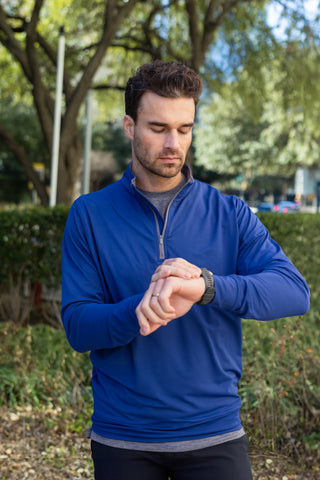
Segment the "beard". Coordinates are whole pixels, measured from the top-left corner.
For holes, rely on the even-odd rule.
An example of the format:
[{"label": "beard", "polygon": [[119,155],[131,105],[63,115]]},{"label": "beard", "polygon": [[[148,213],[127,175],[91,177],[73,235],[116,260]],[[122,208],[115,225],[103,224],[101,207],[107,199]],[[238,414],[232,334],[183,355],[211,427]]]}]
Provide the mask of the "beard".
[{"label": "beard", "polygon": [[[157,175],[164,178],[171,178],[177,176],[181,172],[183,165],[185,161],[185,156],[183,152],[171,149],[165,149],[164,151],[160,151],[157,155],[152,158],[150,154],[149,150],[140,140],[137,136],[134,136],[133,143],[133,151],[136,159],[142,167],[150,173]],[[166,158],[168,157],[174,157],[174,161],[170,162],[171,161],[162,162],[160,158]]]}]

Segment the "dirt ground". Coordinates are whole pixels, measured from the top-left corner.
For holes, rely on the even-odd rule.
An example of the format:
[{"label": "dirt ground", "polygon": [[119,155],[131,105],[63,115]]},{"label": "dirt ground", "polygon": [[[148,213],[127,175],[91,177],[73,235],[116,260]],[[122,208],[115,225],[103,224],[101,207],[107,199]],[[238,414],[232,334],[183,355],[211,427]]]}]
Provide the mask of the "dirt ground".
[{"label": "dirt ground", "polygon": [[[52,409],[37,411],[28,408],[11,410],[0,408],[0,480],[24,480],[28,479],[37,480],[72,480],[93,479],[93,473],[90,455],[90,444],[83,433],[77,433],[69,431],[68,422],[64,420],[61,411]],[[253,450],[250,454],[254,477],[254,480],[320,480],[320,468],[315,464],[307,469],[284,456],[273,454],[267,454]]]}]

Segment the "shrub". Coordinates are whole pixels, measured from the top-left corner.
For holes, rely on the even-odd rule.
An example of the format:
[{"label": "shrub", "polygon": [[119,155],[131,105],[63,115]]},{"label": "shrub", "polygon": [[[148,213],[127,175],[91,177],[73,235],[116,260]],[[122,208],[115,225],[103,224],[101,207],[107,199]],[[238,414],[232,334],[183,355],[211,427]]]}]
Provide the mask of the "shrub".
[{"label": "shrub", "polygon": [[[266,213],[259,216],[274,238],[305,277],[311,291],[311,308],[309,313],[302,317],[296,317],[269,322],[243,321],[243,376],[238,388],[243,402],[241,413],[245,427],[251,439],[269,448],[281,449],[287,453],[300,455],[302,451],[319,452],[320,436],[320,384],[319,380],[320,362],[319,352],[320,288],[318,282],[320,267],[320,215],[294,214],[290,215]],[[39,405],[50,402],[65,404],[84,395],[87,399],[90,384],[88,355],[75,354],[68,345],[63,331],[53,329],[46,325],[40,325],[22,327],[11,322],[1,325],[2,351],[0,358],[0,381],[4,391],[1,402],[10,405],[25,403]],[[1,294],[0,301],[0,314],[5,321],[10,318],[22,323],[29,319],[38,307],[37,320],[49,322],[53,319],[44,308],[44,302],[39,305],[27,298],[24,290],[26,285],[42,284],[57,288],[61,281],[61,247],[63,231],[68,211],[68,207],[59,207],[52,209],[38,208],[0,212],[0,249],[2,261],[0,265]],[[58,315],[60,305],[50,302],[51,312],[54,306]]]},{"label": "shrub", "polygon": [[317,279],[320,269],[320,215],[316,214],[304,214],[300,213],[292,214],[259,213],[259,218],[268,229],[271,235],[282,247],[285,252],[307,280],[313,291],[313,297],[318,295],[320,291],[317,284]]},{"label": "shrub", "polygon": [[30,405],[34,407],[44,406],[55,407],[67,405],[75,405],[80,409],[86,401],[91,407],[91,368],[88,354],[80,354],[74,351],[67,343],[64,332],[44,324],[22,327],[11,322],[1,322],[0,327],[0,334],[2,341],[2,349],[0,349],[0,380],[1,388],[0,405],[5,405],[9,407],[14,407],[18,405]]},{"label": "shrub", "polygon": [[68,211],[68,208],[59,206],[52,209],[41,207],[0,211],[0,253],[2,260],[0,267],[0,280],[2,284],[8,285],[11,277],[14,281],[18,279],[32,283],[41,282],[48,286],[59,286],[61,278],[61,265],[62,237]]},{"label": "shrub", "polygon": [[28,322],[31,317],[35,320],[39,319],[55,326],[60,325],[60,298],[59,291],[61,283],[61,261],[63,232],[69,208],[60,206],[53,209],[41,207],[0,211],[0,255],[2,260],[0,264],[0,317],[4,320],[10,319],[21,324]]},{"label": "shrub", "polygon": [[271,235],[281,246],[306,279],[311,292],[311,309],[305,316],[281,319],[269,322],[260,322],[248,320],[243,320],[243,374],[239,389],[242,400],[242,417],[248,432],[254,441],[299,457],[302,453],[319,452],[320,430],[320,366],[319,343],[320,307],[320,289],[318,280],[320,268],[320,215],[298,214],[289,215],[264,213],[259,216],[268,229]]}]

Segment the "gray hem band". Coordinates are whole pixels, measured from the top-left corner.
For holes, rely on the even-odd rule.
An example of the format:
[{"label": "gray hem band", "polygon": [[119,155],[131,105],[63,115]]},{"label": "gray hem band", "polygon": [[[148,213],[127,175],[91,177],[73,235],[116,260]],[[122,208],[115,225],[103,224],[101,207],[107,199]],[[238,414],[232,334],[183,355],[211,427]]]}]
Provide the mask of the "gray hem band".
[{"label": "gray hem band", "polygon": [[220,444],[240,438],[246,434],[243,428],[236,431],[214,436],[191,440],[159,443],[147,442],[137,442],[112,439],[103,437],[97,434],[90,428],[87,433],[87,437],[97,442],[111,447],[134,450],[158,452],[183,452],[197,450]]}]

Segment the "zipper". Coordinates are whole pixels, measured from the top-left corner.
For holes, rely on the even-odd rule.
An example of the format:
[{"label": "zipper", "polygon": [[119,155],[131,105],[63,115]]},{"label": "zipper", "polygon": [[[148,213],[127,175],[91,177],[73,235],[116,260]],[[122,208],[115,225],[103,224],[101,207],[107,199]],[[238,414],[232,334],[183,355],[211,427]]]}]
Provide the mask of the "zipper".
[{"label": "zipper", "polygon": [[[171,200],[167,208],[164,220],[164,225],[161,233],[158,219],[157,214],[152,204],[136,187],[134,183],[134,178],[131,183],[131,187],[136,191],[152,211],[155,219],[158,238],[159,250],[159,255],[161,260],[164,260],[166,258],[165,253],[164,242],[164,238],[166,230],[169,212],[171,206],[173,202],[186,185],[185,183],[182,187]],[[187,183],[188,185],[189,181],[188,179]]]},{"label": "zipper", "polygon": [[[171,206],[173,202],[182,189],[181,189],[172,199],[168,205],[165,216],[164,220],[164,224],[163,229],[161,235],[159,231],[159,245],[160,255],[160,259],[165,259],[164,238],[166,230],[169,212]],[[157,221],[158,223],[158,219],[156,219]]]},{"label": "zipper", "polygon": [[159,248],[160,259],[163,260],[166,258],[165,253],[164,242],[164,238],[167,226],[168,217],[170,208],[173,202],[177,196],[181,191],[183,188],[183,186],[172,199],[168,205],[165,216],[164,221],[164,225],[161,233],[160,231],[159,222],[155,210],[148,200],[141,193],[137,190],[144,200],[146,202],[148,201],[148,205],[151,209],[153,212],[155,219],[157,231],[158,238]]},{"label": "zipper", "polygon": [[[164,241],[165,227],[166,229],[167,220],[166,218],[162,232],[160,232],[160,228],[158,219],[157,214],[155,210],[152,205],[147,198],[136,189],[137,193],[140,195],[143,200],[152,211],[155,219],[156,226],[158,239],[159,249],[159,255],[161,260],[165,259]],[[169,205],[166,213],[166,217],[169,209]]]}]

